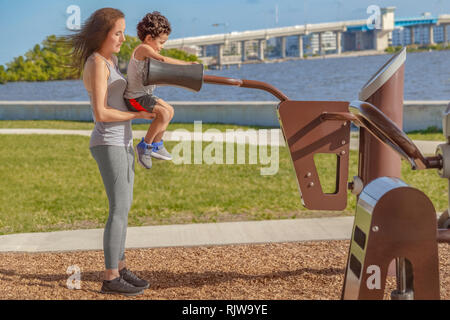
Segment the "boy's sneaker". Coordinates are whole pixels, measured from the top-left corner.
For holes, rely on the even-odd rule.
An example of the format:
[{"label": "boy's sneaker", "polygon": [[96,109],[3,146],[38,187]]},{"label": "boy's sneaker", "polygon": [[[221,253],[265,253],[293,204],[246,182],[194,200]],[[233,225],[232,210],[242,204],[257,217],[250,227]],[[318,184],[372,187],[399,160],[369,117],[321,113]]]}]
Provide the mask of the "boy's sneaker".
[{"label": "boy's sneaker", "polygon": [[162,140],[159,142],[155,143],[155,142],[151,144],[152,147],[151,156],[158,159],[163,160],[172,160],[172,156],[166,149],[163,144],[163,140]]},{"label": "boy's sneaker", "polygon": [[144,288],[140,287],[136,287],[126,281],[121,277],[118,277],[114,279],[109,281],[104,279],[101,290],[100,292],[106,294],[121,294],[127,296],[133,296],[141,294],[144,292]]},{"label": "boy's sneaker", "polygon": [[150,144],[145,143],[144,139],[143,137],[140,143],[136,145],[135,149],[137,156],[137,160],[140,165],[147,169],[151,169],[152,165],[152,158],[151,160],[152,152],[152,145]]},{"label": "boy's sneaker", "polygon": [[121,277],[127,282],[131,284],[136,287],[139,287],[143,289],[147,289],[149,287],[149,283],[145,280],[141,279],[138,277],[136,275],[126,268],[123,268],[123,269],[119,271],[120,277]]}]

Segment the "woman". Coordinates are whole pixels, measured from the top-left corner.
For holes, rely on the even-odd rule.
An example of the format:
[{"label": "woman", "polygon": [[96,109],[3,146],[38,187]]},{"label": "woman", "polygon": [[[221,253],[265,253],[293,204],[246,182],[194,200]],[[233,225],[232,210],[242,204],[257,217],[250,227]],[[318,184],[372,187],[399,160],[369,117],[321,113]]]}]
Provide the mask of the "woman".
[{"label": "woman", "polygon": [[133,196],[134,170],[134,156],[131,123],[132,119],[153,119],[156,114],[143,111],[139,112],[129,112],[125,104],[123,97],[127,82],[120,72],[117,65],[117,58],[114,54],[119,52],[125,37],[124,33],[125,23],[124,14],[119,10],[111,8],[102,8],[93,13],[79,32],[68,37],[73,50],[76,65],[79,71],[83,70],[83,82],[89,95],[95,124],[90,141],[90,150],[93,157],[97,162],[109,202],[109,216],[104,230],[103,243],[106,270],[101,292],[128,295],[135,295],[140,294],[149,286],[148,282],[139,278],[126,268],[124,252],[128,218]]}]

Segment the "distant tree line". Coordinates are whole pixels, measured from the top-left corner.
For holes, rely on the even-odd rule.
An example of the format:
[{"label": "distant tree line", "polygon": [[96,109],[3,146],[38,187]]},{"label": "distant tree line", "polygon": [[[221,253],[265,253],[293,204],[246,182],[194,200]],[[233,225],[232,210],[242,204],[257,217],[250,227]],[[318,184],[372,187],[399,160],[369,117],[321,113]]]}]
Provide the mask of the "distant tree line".
[{"label": "distant tree line", "polygon": [[[39,81],[62,80],[68,80],[79,79],[76,70],[69,67],[72,63],[71,49],[61,41],[61,38],[54,35],[50,35],[43,41],[41,45],[37,44],[23,56],[16,57],[10,62],[6,64],[6,68],[0,64],[0,83],[20,81]],[[120,67],[126,66],[134,49],[140,42],[139,38],[126,35],[126,41],[122,44],[121,51],[117,54]],[[199,61],[196,55],[189,54],[184,51],[175,49],[161,50],[162,55],[186,61]]]},{"label": "distant tree line", "polygon": [[[421,45],[417,44],[409,45],[406,46],[407,52],[420,52],[433,51],[450,50],[450,45],[448,44],[443,43],[439,43],[437,44],[431,44],[433,45],[427,44]],[[385,52],[390,53],[396,53],[402,50],[404,46],[391,46],[387,48],[386,47]]]}]

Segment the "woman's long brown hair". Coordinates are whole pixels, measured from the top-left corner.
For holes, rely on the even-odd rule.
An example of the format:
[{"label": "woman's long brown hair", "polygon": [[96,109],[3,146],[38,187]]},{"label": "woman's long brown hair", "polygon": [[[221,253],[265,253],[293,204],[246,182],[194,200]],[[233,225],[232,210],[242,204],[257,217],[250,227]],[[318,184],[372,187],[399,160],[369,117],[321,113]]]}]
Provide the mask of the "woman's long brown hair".
[{"label": "woman's long brown hair", "polygon": [[73,34],[64,37],[64,42],[72,48],[72,53],[73,62],[71,67],[78,70],[78,76],[80,76],[87,58],[94,52],[100,49],[109,32],[113,27],[116,21],[121,18],[125,18],[123,12],[117,9],[111,8],[103,8],[96,11],[85,21],[80,30]]}]

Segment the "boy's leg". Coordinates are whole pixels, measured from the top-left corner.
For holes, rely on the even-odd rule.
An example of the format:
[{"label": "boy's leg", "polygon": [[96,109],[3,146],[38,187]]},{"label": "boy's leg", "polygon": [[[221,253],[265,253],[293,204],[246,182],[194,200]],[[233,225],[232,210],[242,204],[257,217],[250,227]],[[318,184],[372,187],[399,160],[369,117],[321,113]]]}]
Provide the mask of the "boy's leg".
[{"label": "boy's leg", "polygon": [[170,121],[173,117],[174,113],[173,107],[161,99],[157,99],[157,105],[153,108],[153,112],[156,113],[156,119],[152,123],[150,127],[144,140],[145,144],[151,142],[151,151],[150,153],[151,157],[156,158],[162,160],[172,160],[172,155],[168,152],[164,146],[162,139],[164,133]]},{"label": "boy's leg", "polygon": [[[153,111],[156,115],[155,119],[152,122],[148,130],[144,140],[148,145],[154,142],[160,142],[162,135],[166,129],[171,119],[171,115],[169,111],[159,103],[153,108]],[[159,137],[159,140],[155,139]]]},{"label": "boy's leg", "polygon": [[158,133],[161,126],[162,122],[167,121],[168,114],[160,107],[157,107],[159,98],[155,96],[151,95],[146,95],[133,99],[125,99],[125,102],[129,110],[136,112],[141,111],[145,111],[156,114],[155,118],[150,125],[145,137],[144,140],[145,143],[150,144],[154,141],[154,136]]},{"label": "boy's leg", "polygon": [[[162,106],[169,114],[168,119],[168,121],[167,125],[168,125],[173,118],[174,114],[174,110],[172,106],[163,100],[161,99],[157,99],[158,105]],[[160,142],[167,127],[168,126],[166,126],[163,130],[157,133],[154,138],[153,142]]]},{"label": "boy's leg", "polygon": [[174,113],[173,107],[168,104],[163,100],[151,95],[148,95],[126,101],[128,107],[140,111],[144,109],[149,112],[155,113],[156,117],[152,122],[145,136],[142,140],[136,147],[136,152],[138,156],[138,162],[147,169],[151,169],[152,165],[151,157],[157,158],[163,160],[172,160],[172,156],[164,147],[162,139],[164,133],[170,121],[173,117]]},{"label": "boy's leg", "polygon": [[[153,143],[155,137],[160,130],[165,130],[168,124],[169,113],[165,109],[159,105],[153,107],[152,112],[156,114],[156,116],[149,128],[145,136],[139,144],[137,144],[135,148],[137,156],[137,160],[144,168],[148,169],[152,169],[152,158],[155,150],[161,146],[155,147]],[[164,160],[171,160],[170,154],[167,154]],[[164,152],[165,150],[160,151]]]}]

